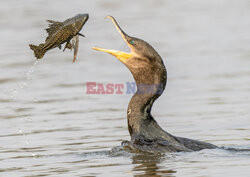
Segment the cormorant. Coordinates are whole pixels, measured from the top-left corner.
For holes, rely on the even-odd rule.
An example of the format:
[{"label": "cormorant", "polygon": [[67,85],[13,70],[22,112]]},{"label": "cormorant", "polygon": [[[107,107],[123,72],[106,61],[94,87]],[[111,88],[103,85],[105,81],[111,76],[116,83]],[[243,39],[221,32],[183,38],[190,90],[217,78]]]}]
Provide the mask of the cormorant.
[{"label": "cormorant", "polygon": [[121,51],[98,48],[99,47],[93,47],[93,49],[109,53],[119,59],[131,72],[137,85],[137,90],[130,101],[128,106],[127,113],[128,128],[131,137],[131,141],[126,141],[122,143],[124,146],[136,151],[151,152],[151,153],[166,152],[194,151],[198,151],[204,149],[209,149],[218,148],[215,145],[191,139],[174,136],[163,130],[155,120],[151,114],[151,108],[156,99],[161,95],[165,88],[167,80],[167,72],[161,57],[152,46],[143,40],[127,35],[120,27],[113,16],[107,16],[107,18],[111,19],[117,29],[131,51],[129,54]]}]

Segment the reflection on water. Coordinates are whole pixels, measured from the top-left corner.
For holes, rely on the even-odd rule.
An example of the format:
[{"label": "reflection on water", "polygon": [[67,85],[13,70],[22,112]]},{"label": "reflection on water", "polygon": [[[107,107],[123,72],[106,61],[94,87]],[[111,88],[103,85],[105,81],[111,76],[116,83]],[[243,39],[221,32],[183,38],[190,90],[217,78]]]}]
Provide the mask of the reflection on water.
[{"label": "reflection on water", "polygon": [[164,167],[164,168],[159,167],[160,163],[163,162],[164,155],[153,155],[137,154],[139,155],[134,155],[132,159],[133,160],[132,163],[136,165],[133,169],[133,170],[135,173],[134,177],[139,177],[144,176],[153,177],[170,176],[168,177],[174,176],[173,174],[177,172],[174,170],[168,169],[168,167]]},{"label": "reflection on water", "polygon": [[[174,1],[156,0],[134,1],[94,0],[90,1],[40,0],[31,3],[27,0],[11,0],[2,2],[0,8],[1,41],[0,46],[1,67],[0,86],[0,176],[146,176],[248,176],[250,159],[250,126],[249,122],[250,90],[250,59],[249,10],[250,4],[247,0],[235,1],[231,0],[209,1],[190,0]],[[131,74],[121,63],[112,57],[90,50],[94,46],[98,46],[129,51],[110,21],[103,19],[107,15],[115,16],[125,31],[130,35],[144,39],[154,46],[163,58],[168,70],[168,83],[166,91],[153,106],[153,114],[162,127],[174,135],[197,139],[224,147],[224,149],[204,150],[199,152],[156,155],[131,153],[118,148],[121,142],[130,138],[127,130],[126,109],[131,95],[86,95],[86,82],[111,83],[124,83],[133,81]],[[90,19],[81,31],[86,37],[80,41],[78,62],[71,64],[72,52],[62,52],[57,49],[49,51],[42,60],[36,61],[28,44],[37,43],[46,37],[46,18],[60,21],[79,13],[90,13]]]}]

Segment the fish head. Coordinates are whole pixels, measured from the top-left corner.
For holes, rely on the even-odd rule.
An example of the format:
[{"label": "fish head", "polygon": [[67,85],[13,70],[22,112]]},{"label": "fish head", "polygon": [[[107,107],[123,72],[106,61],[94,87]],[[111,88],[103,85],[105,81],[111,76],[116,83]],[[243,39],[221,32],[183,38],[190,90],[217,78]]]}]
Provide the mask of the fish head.
[{"label": "fish head", "polygon": [[89,17],[89,15],[87,14],[79,14],[75,16],[74,19],[74,24],[76,28],[78,31],[79,32],[82,28],[83,26],[87,21]]}]

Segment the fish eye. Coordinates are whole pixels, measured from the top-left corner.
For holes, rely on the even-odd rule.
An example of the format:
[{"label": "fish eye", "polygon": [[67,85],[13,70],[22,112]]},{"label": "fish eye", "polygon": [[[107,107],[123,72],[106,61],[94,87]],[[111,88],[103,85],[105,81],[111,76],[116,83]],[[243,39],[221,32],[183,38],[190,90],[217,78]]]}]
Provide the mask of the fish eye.
[{"label": "fish eye", "polygon": [[132,46],[133,45],[135,44],[134,40],[130,40],[129,42]]}]

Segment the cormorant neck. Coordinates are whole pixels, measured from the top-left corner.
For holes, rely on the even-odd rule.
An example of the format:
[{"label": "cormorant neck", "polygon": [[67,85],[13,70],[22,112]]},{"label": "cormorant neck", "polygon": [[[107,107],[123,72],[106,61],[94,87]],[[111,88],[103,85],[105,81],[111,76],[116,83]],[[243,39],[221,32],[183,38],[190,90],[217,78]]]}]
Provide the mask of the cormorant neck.
[{"label": "cormorant neck", "polygon": [[151,111],[153,104],[157,98],[161,95],[165,88],[167,80],[167,74],[166,69],[162,61],[161,60],[161,64],[154,67],[148,68],[139,69],[137,68],[135,72],[133,69],[129,68],[132,73],[137,85],[137,92],[134,94],[129,103],[127,113],[128,124],[130,135],[131,135],[137,132],[141,132],[140,130],[142,125],[145,124],[145,121],[154,120],[151,114]]}]

